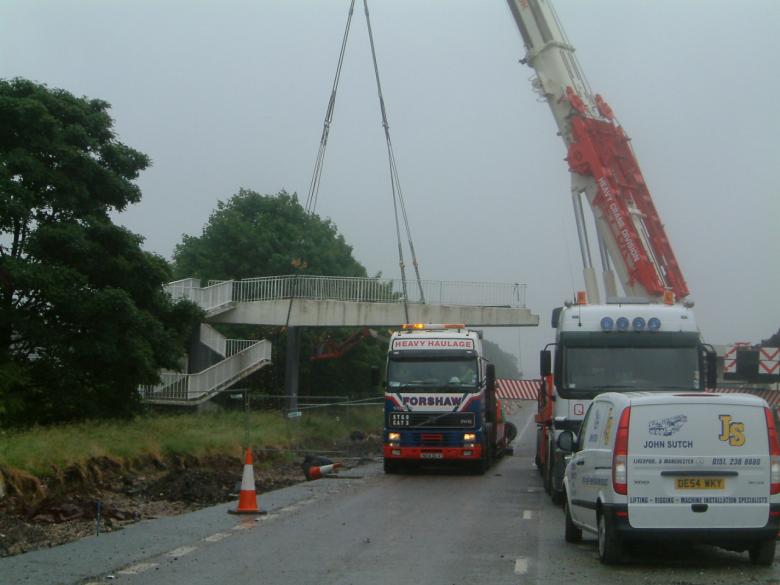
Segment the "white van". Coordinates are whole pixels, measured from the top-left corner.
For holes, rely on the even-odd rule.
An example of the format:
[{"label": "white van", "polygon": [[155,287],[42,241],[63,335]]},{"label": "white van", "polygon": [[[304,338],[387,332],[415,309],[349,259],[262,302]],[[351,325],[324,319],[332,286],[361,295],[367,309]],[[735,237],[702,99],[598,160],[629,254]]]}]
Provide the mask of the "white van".
[{"label": "white van", "polygon": [[780,448],[773,414],[763,399],[745,394],[635,392],[600,394],[593,400],[582,422],[579,437],[567,430],[558,439],[558,446],[571,454],[565,473],[565,536],[568,543],[580,541],[583,529],[597,534],[600,559],[606,564],[620,561],[623,542],[654,539],[679,540],[718,545],[731,550],[748,551],[753,564],[769,565],[773,562],[780,519]]}]

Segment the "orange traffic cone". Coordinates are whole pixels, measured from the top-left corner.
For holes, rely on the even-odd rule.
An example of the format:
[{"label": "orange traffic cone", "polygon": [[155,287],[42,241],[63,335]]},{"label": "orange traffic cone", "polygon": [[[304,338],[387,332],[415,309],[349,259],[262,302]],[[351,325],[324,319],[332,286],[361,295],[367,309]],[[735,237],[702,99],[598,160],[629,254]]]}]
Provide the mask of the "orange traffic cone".
[{"label": "orange traffic cone", "polygon": [[309,468],[305,472],[306,478],[309,480],[315,480],[321,478],[326,474],[333,472],[342,467],[342,463],[334,463],[329,465],[317,466],[313,466]]},{"label": "orange traffic cone", "polygon": [[229,513],[238,514],[265,514],[266,512],[260,510],[257,503],[257,499],[254,475],[252,455],[251,448],[246,448],[245,461],[239,498],[238,507],[234,510],[229,510]]}]

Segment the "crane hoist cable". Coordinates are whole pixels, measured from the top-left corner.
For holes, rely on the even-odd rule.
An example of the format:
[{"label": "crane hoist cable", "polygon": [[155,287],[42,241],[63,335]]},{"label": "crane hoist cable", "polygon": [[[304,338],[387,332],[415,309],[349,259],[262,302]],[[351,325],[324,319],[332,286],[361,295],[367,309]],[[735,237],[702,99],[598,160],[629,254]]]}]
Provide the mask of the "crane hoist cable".
[{"label": "crane hoist cable", "polygon": [[332,121],[343,62],[354,9],[355,0],[351,0],[347,21],[343,37],[337,66],[331,93],[326,111],[318,154],[315,163],[305,207],[306,213],[313,213],[316,207],[325,154],[330,127]]},{"label": "crane hoist cable", "polygon": [[420,295],[420,300],[423,304],[425,301],[416,254],[414,247],[403,195],[400,183],[395,156],[390,136],[389,127],[384,99],[383,97],[375,48],[367,0],[363,0],[365,14],[377,87],[383,126],[386,139],[391,178],[391,188],[393,197],[394,211],[399,252],[399,264],[401,268],[406,316],[408,321],[407,292],[400,231],[398,224],[398,211],[397,200],[401,210],[416,279]]},{"label": "crane hoist cable", "polygon": [[[388,155],[395,224],[402,284],[405,315],[407,321],[409,320],[408,307],[408,294],[399,213],[399,207],[410,251],[421,302],[425,302],[424,293],[403,194],[398,173],[397,164],[390,136],[385,103],[383,97],[375,48],[367,1],[363,0],[372,58]],[[316,208],[328,137],[333,117],[338,86],[354,9],[355,0],[351,1],[332,89],[326,112],[319,149],[310,185],[305,207],[306,213],[313,213]]]}]

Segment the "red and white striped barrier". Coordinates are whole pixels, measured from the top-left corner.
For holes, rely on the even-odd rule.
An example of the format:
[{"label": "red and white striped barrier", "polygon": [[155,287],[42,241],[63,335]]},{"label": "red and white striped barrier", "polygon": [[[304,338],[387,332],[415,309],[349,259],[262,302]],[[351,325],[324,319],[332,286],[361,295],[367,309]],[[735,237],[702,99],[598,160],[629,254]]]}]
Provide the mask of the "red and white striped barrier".
[{"label": "red and white striped barrier", "polygon": [[767,401],[770,407],[775,408],[780,408],[780,391],[768,389],[755,389],[751,387],[737,386],[731,386],[725,387],[719,386],[713,391],[717,393],[742,393],[754,395],[762,398]]},{"label": "red and white striped barrier", "polygon": [[527,380],[507,379],[499,378],[497,381],[496,395],[501,399],[530,400],[537,400],[538,391],[542,380],[537,379]]},{"label": "red and white striped barrier", "polygon": [[[526,380],[506,379],[497,379],[497,395],[500,399],[529,400],[537,400],[538,391],[541,383],[539,379]],[[719,393],[744,393],[758,396],[766,400],[769,405],[774,408],[780,408],[780,391],[768,389],[758,389],[748,386],[719,386],[714,390],[710,390]],[[773,352],[766,356],[769,359],[780,359],[780,349],[776,354]],[[772,350],[775,348],[768,348]]]}]

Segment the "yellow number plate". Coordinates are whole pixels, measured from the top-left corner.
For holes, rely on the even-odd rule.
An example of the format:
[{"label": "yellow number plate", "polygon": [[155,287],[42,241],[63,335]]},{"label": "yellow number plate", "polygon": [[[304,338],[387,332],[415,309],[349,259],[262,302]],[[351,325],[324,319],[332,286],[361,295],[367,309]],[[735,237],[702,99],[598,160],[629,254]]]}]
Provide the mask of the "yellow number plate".
[{"label": "yellow number plate", "polygon": [[723,478],[695,477],[682,477],[675,480],[676,489],[681,490],[721,490],[725,489],[725,479]]}]

